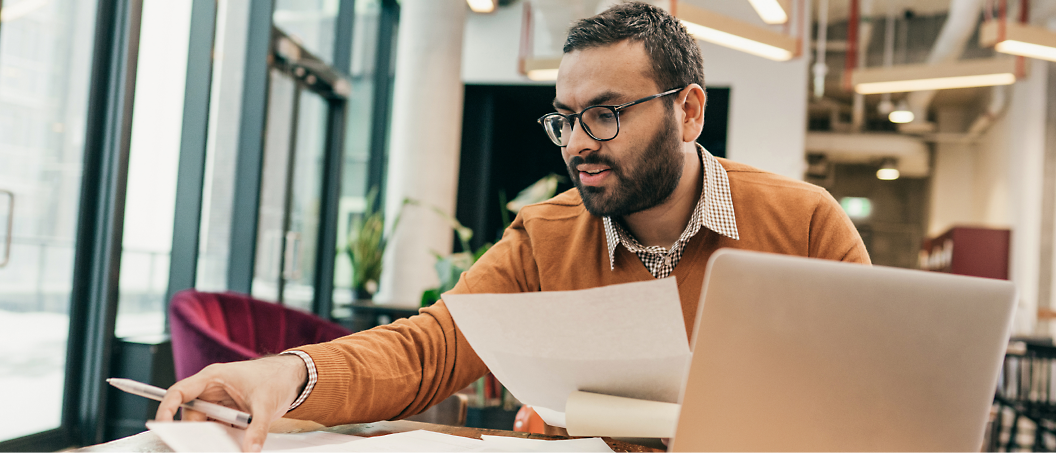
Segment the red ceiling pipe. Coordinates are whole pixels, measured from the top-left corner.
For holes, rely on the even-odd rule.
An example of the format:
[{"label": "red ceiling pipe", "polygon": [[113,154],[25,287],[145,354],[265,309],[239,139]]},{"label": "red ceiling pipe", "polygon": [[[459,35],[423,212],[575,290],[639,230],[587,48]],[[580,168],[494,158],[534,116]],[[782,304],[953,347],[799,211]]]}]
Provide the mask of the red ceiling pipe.
[{"label": "red ceiling pipe", "polygon": [[843,75],[843,84],[845,89],[849,91],[853,89],[851,82],[851,76],[857,65],[858,39],[860,17],[859,0],[850,0],[850,9],[848,21],[848,27],[847,48],[845,64],[845,69]]}]

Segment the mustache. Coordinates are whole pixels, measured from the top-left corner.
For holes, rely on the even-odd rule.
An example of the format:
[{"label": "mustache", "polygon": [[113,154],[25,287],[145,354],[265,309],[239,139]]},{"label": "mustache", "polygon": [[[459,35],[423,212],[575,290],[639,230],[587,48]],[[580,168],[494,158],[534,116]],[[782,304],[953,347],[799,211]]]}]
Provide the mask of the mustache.
[{"label": "mustache", "polygon": [[576,169],[579,165],[586,164],[600,164],[608,166],[614,173],[619,173],[619,168],[618,164],[607,156],[601,155],[597,153],[590,153],[586,158],[577,155],[571,158],[568,164],[568,169],[570,173],[578,173]]}]

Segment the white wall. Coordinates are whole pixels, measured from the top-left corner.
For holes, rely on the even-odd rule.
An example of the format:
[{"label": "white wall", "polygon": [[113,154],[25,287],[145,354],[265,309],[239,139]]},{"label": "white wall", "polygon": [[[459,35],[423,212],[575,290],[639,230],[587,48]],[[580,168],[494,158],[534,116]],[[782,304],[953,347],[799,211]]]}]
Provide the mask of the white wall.
[{"label": "white wall", "polygon": [[932,179],[931,216],[928,235],[938,234],[955,225],[979,225],[998,228],[1009,228],[1012,232],[1010,275],[1020,294],[1014,326],[1015,334],[1036,334],[1036,313],[1038,305],[1041,235],[1041,202],[1045,143],[1046,87],[1047,70],[1045,64],[1032,64],[1028,76],[1011,87],[1011,98],[1007,111],[972,145],[941,145],[937,147],[935,170]]},{"label": "white wall", "polygon": [[[731,88],[727,153],[731,159],[801,180],[805,166],[804,152],[809,53],[788,62],[775,62],[708,43],[701,43],[705,64],[705,77],[707,86]],[[463,50],[463,81],[468,84],[541,84],[527,80],[517,72],[517,65],[523,6],[519,3],[487,15],[470,13],[467,17]],[[747,2],[683,1],[758,25],[765,26]]]}]

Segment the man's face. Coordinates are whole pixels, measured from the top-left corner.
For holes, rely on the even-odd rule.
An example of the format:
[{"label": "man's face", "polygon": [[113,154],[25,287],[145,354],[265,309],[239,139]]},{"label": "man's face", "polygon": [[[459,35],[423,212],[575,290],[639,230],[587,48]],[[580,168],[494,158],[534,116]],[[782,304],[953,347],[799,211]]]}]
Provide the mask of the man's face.
[{"label": "man's face", "polygon": [[[669,96],[623,109],[619,113],[620,131],[613,140],[596,141],[583,131],[577,121],[567,146],[562,148],[562,154],[570,175],[581,195],[586,209],[597,216],[625,216],[659,205],[669,198],[678,184],[682,173],[684,156],[681,150],[681,136]],[[649,72],[649,59],[642,44],[625,41],[613,45],[570,52],[563,57],[556,86],[555,109],[564,114],[577,113],[592,105],[617,105],[655,94],[672,87],[658,87]]]}]

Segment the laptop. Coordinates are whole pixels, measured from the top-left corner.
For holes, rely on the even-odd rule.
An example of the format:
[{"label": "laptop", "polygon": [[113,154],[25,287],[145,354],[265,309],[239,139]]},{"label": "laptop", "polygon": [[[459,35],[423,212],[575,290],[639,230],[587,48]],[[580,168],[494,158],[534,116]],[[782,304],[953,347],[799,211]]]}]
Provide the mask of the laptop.
[{"label": "laptop", "polygon": [[1016,297],[1015,287],[1007,281],[722,249],[712,256],[705,279],[693,339],[693,358],[681,398],[682,407],[670,451],[979,451],[1009,336]]}]

